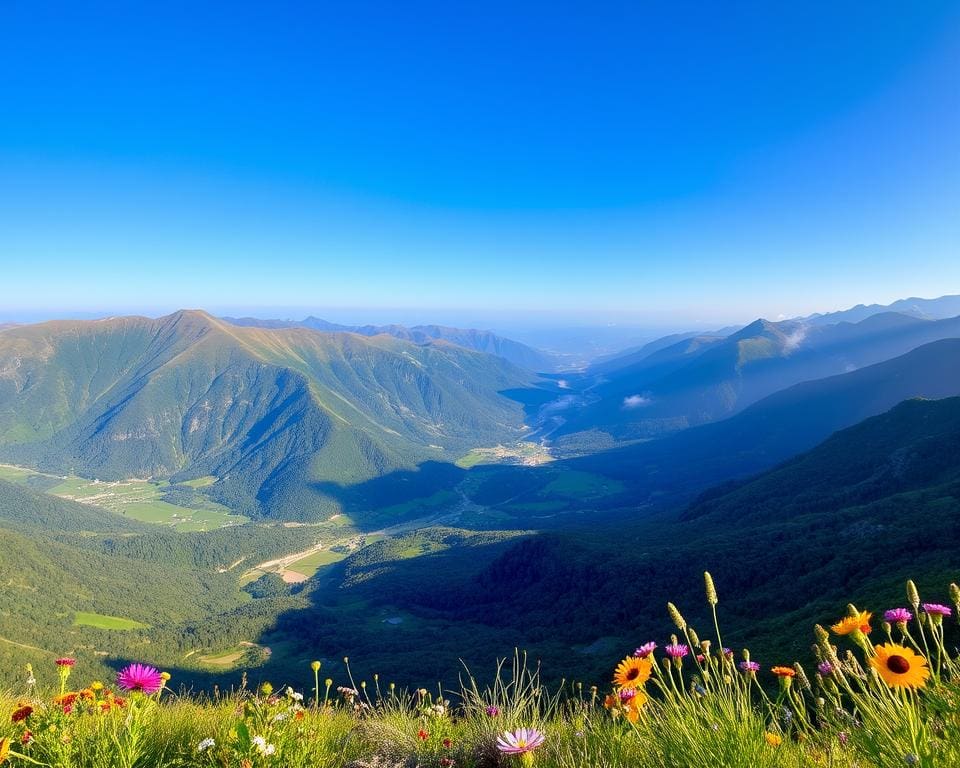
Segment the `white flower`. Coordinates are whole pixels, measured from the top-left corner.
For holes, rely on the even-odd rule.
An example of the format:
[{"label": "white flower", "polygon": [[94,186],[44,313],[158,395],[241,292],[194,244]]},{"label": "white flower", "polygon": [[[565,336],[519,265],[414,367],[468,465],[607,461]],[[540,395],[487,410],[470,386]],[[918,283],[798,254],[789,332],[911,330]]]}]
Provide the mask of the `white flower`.
[{"label": "white flower", "polygon": [[198,744],[197,749],[198,752],[202,752],[214,746],[215,744],[215,740],[209,737],[204,739]]},{"label": "white flower", "polygon": [[268,744],[263,736],[256,736],[252,739],[252,743],[260,754],[264,756],[269,756],[275,753],[275,746],[272,744]]}]

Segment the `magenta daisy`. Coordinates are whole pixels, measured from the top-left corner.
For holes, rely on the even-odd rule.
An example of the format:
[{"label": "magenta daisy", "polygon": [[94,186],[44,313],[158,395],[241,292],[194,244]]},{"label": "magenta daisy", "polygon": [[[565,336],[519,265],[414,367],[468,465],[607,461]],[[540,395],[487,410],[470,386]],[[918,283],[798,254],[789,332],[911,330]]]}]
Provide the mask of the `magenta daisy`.
[{"label": "magenta daisy", "polygon": [[141,691],[148,695],[158,692],[163,686],[164,682],[161,672],[154,667],[137,663],[129,665],[117,674],[117,685],[127,691]]},{"label": "magenta daisy", "polygon": [[545,736],[535,728],[519,728],[511,732],[509,731],[503,733],[497,740],[497,749],[504,754],[519,755],[524,754],[532,751],[544,743]]},{"label": "magenta daisy", "polygon": [[685,644],[672,643],[664,647],[665,653],[672,658],[677,659],[681,659],[685,657],[689,654],[689,647]]},{"label": "magenta daisy", "polygon": [[654,642],[650,641],[642,645],[635,650],[634,656],[640,658],[646,658],[651,655],[658,645]]},{"label": "magenta daisy", "polygon": [[72,658],[68,657],[65,657],[56,659],[55,664],[59,667],[72,667],[76,664],[76,660]]},{"label": "magenta daisy", "polygon": [[911,621],[913,617],[912,613],[906,608],[899,607],[885,611],[884,616],[885,620],[891,624],[898,623],[905,623]]},{"label": "magenta daisy", "polygon": [[943,617],[948,617],[952,615],[952,609],[941,604],[923,603],[923,610],[929,615],[935,615]]}]

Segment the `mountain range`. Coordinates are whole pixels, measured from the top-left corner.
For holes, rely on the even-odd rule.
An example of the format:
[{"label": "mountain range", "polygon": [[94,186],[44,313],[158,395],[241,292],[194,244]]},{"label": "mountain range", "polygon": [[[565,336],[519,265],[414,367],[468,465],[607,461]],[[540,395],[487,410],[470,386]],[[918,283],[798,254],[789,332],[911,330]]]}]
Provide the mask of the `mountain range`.
[{"label": "mountain range", "polygon": [[[935,318],[956,296],[896,304],[903,312],[859,306],[826,322],[821,316],[668,336],[576,373],[541,375],[506,358],[506,339],[439,327],[314,328],[287,321],[228,322],[200,311],[182,311],[160,318],[128,317],[6,326],[0,330],[0,533],[8,545],[0,555],[0,661],[23,663],[34,650],[77,650],[92,673],[103,674],[102,648],[181,668],[177,678],[201,686],[234,683],[232,664],[254,665],[276,679],[296,674],[307,658],[350,656],[366,674],[387,654],[396,674],[444,676],[463,659],[480,664],[518,644],[530,648],[558,674],[606,669],[626,645],[662,626],[663,601],[699,603],[699,571],[709,568],[722,586],[731,640],[763,650],[784,643],[783,622],[829,622],[848,599],[885,602],[907,575],[927,585],[957,579],[953,572],[960,494],[960,317]],[[165,528],[105,502],[128,486],[155,488],[174,515]],[[177,517],[211,506],[250,517],[183,534]],[[112,571],[120,582],[151,581],[134,596],[104,575]],[[70,489],[87,483],[94,489],[83,499]],[[428,670],[421,651],[426,637],[432,645]],[[774,607],[780,619],[755,618]]]},{"label": "mountain range", "polygon": [[354,326],[332,323],[317,317],[309,316],[301,321],[261,319],[250,317],[222,319],[231,324],[244,327],[256,327],[272,329],[301,328],[331,332],[346,332],[369,336],[387,335],[425,346],[440,341],[451,343],[472,350],[490,354],[500,357],[521,368],[535,372],[555,372],[561,364],[561,358],[486,330],[466,329],[437,325],[419,325],[411,327],[397,324],[381,325],[358,325]]},{"label": "mountain range", "polygon": [[928,342],[960,336],[960,317],[930,321],[892,312],[882,312],[855,323],[844,321],[827,325],[812,325],[802,321],[772,322],[760,319],[729,335],[696,335],[657,349],[620,367],[607,360],[587,381],[585,405],[566,414],[559,434],[598,429],[620,439],[647,439],[730,416],[766,396],[797,383],[843,373],[895,357]]},{"label": "mountain range", "polygon": [[332,514],[337,508],[317,483],[349,484],[435,458],[452,462],[474,447],[518,440],[524,433],[522,406],[500,393],[529,385],[533,377],[500,358],[444,342],[421,345],[384,335],[370,337],[349,333],[322,333],[300,328],[270,330],[233,326],[201,312],[184,311],[154,320],[138,317],[44,323],[12,328],[0,333],[0,459],[61,473],[69,472],[100,479],[167,477],[184,480],[209,475],[218,479],[209,490],[218,500],[244,512],[308,519]]}]

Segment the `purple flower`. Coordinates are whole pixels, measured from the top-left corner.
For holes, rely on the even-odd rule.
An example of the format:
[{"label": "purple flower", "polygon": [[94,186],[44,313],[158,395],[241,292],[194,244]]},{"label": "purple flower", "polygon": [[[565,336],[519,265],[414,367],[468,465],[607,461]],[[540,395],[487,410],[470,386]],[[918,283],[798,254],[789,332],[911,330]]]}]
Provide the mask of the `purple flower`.
[{"label": "purple flower", "polygon": [[500,713],[500,709],[495,705],[488,705],[485,709],[485,713],[490,717],[497,717]]},{"label": "purple flower", "polygon": [[761,669],[760,664],[754,661],[741,661],[738,665],[739,669],[744,672],[751,673],[749,672],[756,673]]},{"label": "purple flower", "polygon": [[912,613],[907,608],[896,608],[885,611],[884,617],[887,622],[894,623],[905,623],[911,621],[913,617]]},{"label": "purple flower", "polygon": [[952,610],[948,607],[940,604],[924,603],[923,606],[923,610],[929,615],[937,615],[943,617],[948,617],[952,615]]},{"label": "purple flower", "polygon": [[731,648],[725,647],[722,650],[723,656],[727,658],[732,658],[734,654],[733,650]]},{"label": "purple flower", "polygon": [[819,663],[817,668],[819,673],[823,676],[827,676],[831,675],[834,671],[833,665],[828,661],[823,661]]},{"label": "purple flower", "polygon": [[636,697],[636,689],[621,689],[619,692],[619,697],[621,702],[625,703],[630,701]]},{"label": "purple flower", "polygon": [[672,643],[665,646],[664,649],[665,653],[672,658],[677,659],[681,659],[685,657],[689,654],[689,647],[685,644]]},{"label": "purple flower", "polygon": [[155,693],[163,687],[164,681],[160,671],[151,666],[135,663],[129,665],[117,674],[117,685],[127,691],[140,691],[148,695]]},{"label": "purple flower", "polygon": [[651,655],[658,645],[654,642],[650,641],[642,645],[635,650],[634,656],[640,658],[646,658]]},{"label": "purple flower", "polygon": [[544,742],[544,735],[534,728],[519,728],[511,732],[504,732],[497,740],[496,744],[499,751],[505,754],[518,755],[533,751]]}]

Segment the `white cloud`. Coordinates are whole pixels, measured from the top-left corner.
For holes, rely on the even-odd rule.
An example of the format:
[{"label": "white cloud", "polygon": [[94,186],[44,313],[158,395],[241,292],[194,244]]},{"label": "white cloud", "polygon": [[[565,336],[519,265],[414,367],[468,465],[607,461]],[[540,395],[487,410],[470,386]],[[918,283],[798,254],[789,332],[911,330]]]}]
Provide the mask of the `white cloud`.
[{"label": "white cloud", "polygon": [[623,407],[626,409],[633,409],[647,406],[652,403],[652,399],[638,394],[626,397],[623,402]]}]

